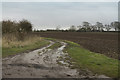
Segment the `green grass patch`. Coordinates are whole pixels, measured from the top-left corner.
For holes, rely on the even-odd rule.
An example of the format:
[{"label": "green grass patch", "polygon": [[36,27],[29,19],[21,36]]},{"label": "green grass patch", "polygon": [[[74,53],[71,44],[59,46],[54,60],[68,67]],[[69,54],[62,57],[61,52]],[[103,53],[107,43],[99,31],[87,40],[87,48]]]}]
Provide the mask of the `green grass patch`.
[{"label": "green grass patch", "polygon": [[62,44],[58,42],[54,42],[56,43],[54,44],[53,45],[48,48],[50,49],[55,49],[60,47],[61,45]]},{"label": "green grass patch", "polygon": [[56,39],[52,38],[41,37],[45,39],[45,40],[56,41]]},{"label": "green grass patch", "polygon": [[53,45],[48,48],[50,49],[55,49],[61,46],[62,46],[60,42],[58,42],[59,40],[57,38],[57,40],[53,38],[43,38],[47,40],[54,41],[56,43],[54,44]]},{"label": "green grass patch", "polygon": [[101,75],[103,74],[110,77],[117,78],[118,76],[118,62],[120,62],[116,59],[113,59],[106,56],[102,54],[92,52],[83,48],[79,45],[73,42],[68,41],[64,41],[68,43],[68,44],[65,50],[63,51],[67,51],[72,59],[76,62],[75,64],[76,68],[84,69],[88,69],[92,71],[94,73],[100,74]]},{"label": "green grass patch", "polygon": [[26,51],[33,50],[37,48],[40,48],[49,44],[50,42],[46,40],[43,39],[43,40],[38,41],[34,43],[30,42],[33,44],[29,44],[24,46],[10,47],[6,48],[7,47],[2,47],[2,57],[6,57],[10,55],[14,55],[18,53],[21,53]]}]

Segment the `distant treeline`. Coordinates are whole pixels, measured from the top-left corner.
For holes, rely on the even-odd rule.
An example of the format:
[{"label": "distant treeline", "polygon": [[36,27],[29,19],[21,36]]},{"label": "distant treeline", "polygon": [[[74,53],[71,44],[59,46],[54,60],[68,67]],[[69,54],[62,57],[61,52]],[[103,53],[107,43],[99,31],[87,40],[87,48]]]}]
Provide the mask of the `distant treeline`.
[{"label": "distant treeline", "polygon": [[69,27],[71,28],[64,30],[59,28],[62,28],[59,26],[56,27],[56,29],[39,30],[34,30],[32,29],[33,27],[30,21],[24,19],[20,21],[17,21],[19,22],[9,20],[5,20],[1,22],[2,24],[2,31],[3,35],[6,34],[13,34],[17,36],[17,37],[22,39],[23,37],[24,36],[29,33],[29,35],[32,31],[35,32],[42,32],[51,31],[55,31],[59,32],[57,31],[66,32],[96,32],[111,31],[109,30],[114,29],[114,31],[119,31],[120,29],[120,22],[116,21],[110,23],[112,24],[107,24],[103,25],[102,23],[98,22],[97,21],[95,25],[93,25],[88,22],[83,22],[82,25],[76,26],[72,25],[72,26]]},{"label": "distant treeline", "polygon": [[70,26],[70,28],[65,30],[60,29],[60,26],[56,27],[56,29],[52,29],[42,30],[34,30],[34,32],[42,32],[51,31],[55,31],[68,32],[99,32],[110,31],[112,29],[114,31],[119,31],[120,29],[120,22],[117,21],[111,22],[111,24],[107,24],[103,25],[102,23],[98,22],[97,21],[95,25],[93,25],[88,22],[83,22],[83,24],[78,26],[73,26],[75,25]]}]

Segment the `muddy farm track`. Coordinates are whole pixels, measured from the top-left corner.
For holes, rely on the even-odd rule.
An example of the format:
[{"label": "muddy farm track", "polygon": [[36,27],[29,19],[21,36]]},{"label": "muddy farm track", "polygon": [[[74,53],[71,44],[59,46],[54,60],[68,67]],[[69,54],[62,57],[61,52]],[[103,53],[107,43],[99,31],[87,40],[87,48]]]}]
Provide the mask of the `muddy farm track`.
[{"label": "muddy farm track", "polygon": [[[30,52],[26,53],[19,54],[14,56],[10,57],[3,58],[3,74],[2,72],[3,78],[87,78],[85,77],[89,78],[93,77],[94,78],[106,78],[106,76],[102,75],[93,74],[92,72],[84,72],[81,74],[78,73],[80,72],[76,69],[71,69],[69,66],[71,65],[67,62],[62,61],[65,59],[62,59],[61,61],[60,57],[65,58],[65,57],[69,57],[68,54],[63,52],[63,49],[66,47],[67,43],[59,41],[58,41],[61,45],[61,46],[55,49],[50,49],[48,48],[57,42],[54,41],[50,41],[50,44],[47,46]],[[58,62],[60,63],[62,64],[58,64]]]},{"label": "muddy farm track", "polygon": [[37,34],[43,37],[47,37],[59,39],[69,40],[75,42],[79,44],[83,47],[91,51],[99,53],[104,54],[109,57],[118,59],[118,33],[110,32],[41,32],[37,33],[34,34]]}]

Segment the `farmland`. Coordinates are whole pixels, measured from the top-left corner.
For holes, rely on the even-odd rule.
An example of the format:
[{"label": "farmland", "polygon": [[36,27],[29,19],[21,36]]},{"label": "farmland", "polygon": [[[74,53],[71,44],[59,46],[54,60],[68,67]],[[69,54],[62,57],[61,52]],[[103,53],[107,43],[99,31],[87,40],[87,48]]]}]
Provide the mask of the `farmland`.
[{"label": "farmland", "polygon": [[109,2],[105,3],[100,1],[98,2],[93,2],[85,0],[85,2],[80,2],[77,0],[72,2],[67,1],[63,2],[59,1],[59,2],[54,1],[50,2],[11,2],[0,2],[2,5],[2,14],[0,22],[1,30],[1,53],[1,76],[3,80],[12,79],[30,79],[34,80],[34,78],[38,80],[42,78],[46,80],[52,79],[52,80],[56,79],[63,80],[69,79],[74,80],[79,80],[83,79],[88,80],[104,79],[117,80],[120,78],[120,59],[119,38],[118,38],[120,30],[120,22],[118,19],[118,15],[120,10],[118,10],[118,2]]},{"label": "farmland", "polygon": [[89,50],[93,52],[100,53],[112,58],[118,59],[118,33],[110,32],[38,32],[34,33],[37,34],[43,37],[47,37],[52,38],[60,39],[72,41],[79,44],[84,48]]}]

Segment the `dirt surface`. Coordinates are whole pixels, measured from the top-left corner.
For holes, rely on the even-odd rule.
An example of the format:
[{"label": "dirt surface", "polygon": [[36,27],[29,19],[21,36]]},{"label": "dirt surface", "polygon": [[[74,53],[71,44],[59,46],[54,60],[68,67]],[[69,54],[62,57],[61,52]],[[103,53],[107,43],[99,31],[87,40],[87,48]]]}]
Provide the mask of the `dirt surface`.
[{"label": "dirt surface", "polygon": [[65,48],[67,44],[64,42],[60,42],[62,46],[58,48],[51,50],[53,49],[49,49],[47,48],[51,46],[56,42],[50,41],[50,45],[47,46],[40,49],[39,49],[26,53],[19,54],[12,57],[3,58],[3,65],[1,66],[3,66],[2,70],[3,68],[3,72],[2,74],[3,78],[87,78],[85,77],[90,78],[109,78],[103,75],[96,75],[89,71],[81,72],[80,70],[74,69],[72,69],[68,66],[71,66],[71,64],[66,62],[65,63],[63,59],[60,59],[60,57],[64,58],[69,55],[67,53],[63,53],[63,49]]},{"label": "dirt surface", "polygon": [[118,33],[112,32],[40,32],[38,33],[34,33],[39,35],[41,35],[39,36],[46,37],[60,39],[69,40],[75,42],[79,44],[83,47],[93,52],[100,53],[112,58],[118,59]]}]

